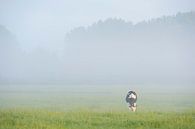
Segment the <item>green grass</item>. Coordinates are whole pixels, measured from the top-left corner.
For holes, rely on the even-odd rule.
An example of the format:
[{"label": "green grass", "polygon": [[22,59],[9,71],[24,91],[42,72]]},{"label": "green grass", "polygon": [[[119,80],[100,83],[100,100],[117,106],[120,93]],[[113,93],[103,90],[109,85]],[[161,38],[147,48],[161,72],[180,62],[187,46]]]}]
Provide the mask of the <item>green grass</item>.
[{"label": "green grass", "polygon": [[0,129],[157,129],[155,128],[162,129],[191,129],[195,128],[195,111],[181,112],[138,112],[132,113],[134,112],[120,111],[109,111],[103,112],[82,110],[66,111],[53,111],[38,109],[4,109],[0,111]]},{"label": "green grass", "polygon": [[[195,129],[195,96],[194,92],[195,90],[194,86],[149,86],[145,85],[137,86],[127,86],[123,85],[115,86],[95,86],[91,85],[77,86],[67,86],[49,85],[44,86],[12,85],[0,85],[0,129]],[[125,100],[126,94],[129,89],[136,89],[138,94],[138,107],[137,112],[134,113],[128,110]]]}]

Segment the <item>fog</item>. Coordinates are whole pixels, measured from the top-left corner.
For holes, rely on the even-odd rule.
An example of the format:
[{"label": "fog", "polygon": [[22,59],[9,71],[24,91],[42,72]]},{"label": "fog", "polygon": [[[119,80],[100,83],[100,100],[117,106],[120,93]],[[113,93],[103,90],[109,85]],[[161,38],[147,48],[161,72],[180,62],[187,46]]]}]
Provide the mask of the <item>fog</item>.
[{"label": "fog", "polygon": [[41,0],[28,1],[22,0],[13,1],[11,0],[0,0],[0,84],[127,84],[138,83],[149,84],[153,83],[162,84],[194,84],[195,76],[195,44],[194,46],[195,38],[195,2],[192,0],[176,0],[152,0],[149,2],[140,0],[136,1],[126,0],[122,1],[116,0],[105,1],[101,0],[67,1],[59,0],[55,1]]}]

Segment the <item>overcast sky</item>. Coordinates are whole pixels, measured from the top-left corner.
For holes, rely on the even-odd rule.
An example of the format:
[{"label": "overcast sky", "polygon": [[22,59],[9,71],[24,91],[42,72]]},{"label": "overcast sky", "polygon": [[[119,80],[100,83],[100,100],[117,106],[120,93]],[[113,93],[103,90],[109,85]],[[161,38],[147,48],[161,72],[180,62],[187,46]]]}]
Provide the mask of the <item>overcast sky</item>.
[{"label": "overcast sky", "polygon": [[36,46],[42,44],[41,46],[48,46],[52,47],[59,43],[63,42],[65,34],[69,31],[75,27],[82,26],[86,26],[91,24],[101,19],[103,20],[107,18],[112,17],[121,18],[127,21],[131,21],[134,23],[136,23],[143,20],[147,20],[153,18],[159,17],[163,15],[173,15],[179,12],[195,11],[195,0],[30,0],[0,0],[0,24],[5,26],[14,33],[17,37],[19,42],[25,46],[31,47]]}]

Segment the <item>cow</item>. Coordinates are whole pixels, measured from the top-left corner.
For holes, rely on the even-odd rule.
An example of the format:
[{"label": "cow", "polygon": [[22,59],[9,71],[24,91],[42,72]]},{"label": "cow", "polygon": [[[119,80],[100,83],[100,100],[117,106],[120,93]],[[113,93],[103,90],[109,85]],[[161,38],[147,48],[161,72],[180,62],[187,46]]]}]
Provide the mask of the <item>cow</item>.
[{"label": "cow", "polygon": [[136,107],[137,107],[136,103],[137,99],[137,94],[133,91],[129,91],[127,94],[126,98],[126,102],[129,103],[129,109],[131,109],[134,113],[136,111]]}]

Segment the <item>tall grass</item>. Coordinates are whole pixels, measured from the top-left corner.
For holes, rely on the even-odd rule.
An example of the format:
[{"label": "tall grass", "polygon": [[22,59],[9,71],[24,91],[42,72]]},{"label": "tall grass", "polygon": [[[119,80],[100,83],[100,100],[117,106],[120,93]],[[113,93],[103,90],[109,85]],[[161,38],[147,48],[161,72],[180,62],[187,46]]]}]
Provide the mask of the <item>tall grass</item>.
[{"label": "tall grass", "polygon": [[166,87],[160,86],[156,87],[150,86],[136,86],[132,89],[137,89],[138,97],[138,110],[134,113],[128,110],[125,100],[127,91],[134,86],[93,86],[26,86],[10,86],[0,86],[0,129],[158,129],[195,129],[195,98],[194,89],[191,85],[189,89],[183,86],[175,88],[174,86]]},{"label": "tall grass", "polygon": [[60,112],[56,111],[52,111],[40,109],[11,109],[9,110],[5,109],[0,111],[0,129],[132,129],[156,129],[154,128],[163,129],[191,129],[195,128],[195,111],[185,112],[138,112],[132,113],[134,112],[112,111],[105,111],[107,112],[99,111],[101,112],[95,111],[79,110]]}]

